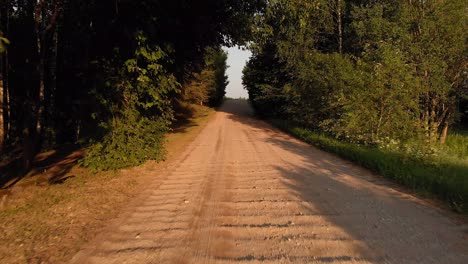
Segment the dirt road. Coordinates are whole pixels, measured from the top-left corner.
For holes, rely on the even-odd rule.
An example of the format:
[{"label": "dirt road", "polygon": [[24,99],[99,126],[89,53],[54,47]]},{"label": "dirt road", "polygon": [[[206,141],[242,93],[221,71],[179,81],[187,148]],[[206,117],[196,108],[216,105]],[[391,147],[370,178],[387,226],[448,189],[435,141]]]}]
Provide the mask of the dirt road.
[{"label": "dirt road", "polygon": [[227,101],[214,118],[181,156],[161,175],[156,171],[154,182],[143,190],[139,198],[130,204],[128,209],[93,241],[74,257],[73,263],[306,263],[468,263],[468,227],[445,216],[440,211],[411,196],[394,189],[392,184],[332,155],[323,152],[298,141],[251,117],[248,105],[243,101]]}]

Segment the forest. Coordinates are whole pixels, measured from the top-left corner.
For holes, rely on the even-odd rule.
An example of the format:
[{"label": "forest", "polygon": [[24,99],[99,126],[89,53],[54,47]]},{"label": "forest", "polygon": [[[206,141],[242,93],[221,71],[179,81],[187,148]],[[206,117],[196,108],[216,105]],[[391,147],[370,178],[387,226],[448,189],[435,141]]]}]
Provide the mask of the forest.
[{"label": "forest", "polygon": [[[468,214],[468,0],[237,0],[0,0],[0,259],[5,263],[67,263],[83,248],[100,249],[89,243],[105,229],[110,231],[96,261],[113,262],[108,256],[129,257],[112,263],[156,261],[157,257],[171,257],[171,263],[208,262],[359,262],[380,263],[392,254],[398,257],[414,250],[414,263],[454,256],[452,250],[463,251],[465,228],[457,223]],[[245,100],[229,101],[221,109],[228,83],[226,48],[237,46],[250,50],[253,54],[244,69],[242,81],[255,114]],[[423,242],[412,250],[404,248],[416,241]],[[313,147],[286,136],[281,129]]]},{"label": "forest", "polygon": [[466,33],[467,17],[465,12],[467,5],[465,1],[298,1],[271,1],[265,14],[257,17],[256,37],[252,46],[255,55],[245,70],[244,83],[256,108],[260,113],[271,116],[287,116],[306,126],[323,130],[337,136],[361,143],[374,144],[382,143],[386,140],[406,140],[417,137],[432,143],[437,141],[444,144],[450,125],[466,123],[462,116],[466,114],[467,78],[467,64]]},{"label": "forest", "polygon": [[93,1],[53,0],[0,0],[0,147],[2,160],[10,161],[21,175],[31,169],[36,154],[68,144],[86,147],[88,152],[79,164],[94,171],[119,169],[141,164],[147,160],[163,160],[165,155],[164,137],[183,110],[185,103],[215,106],[221,105],[227,83],[227,55],[222,46],[244,45],[254,54],[244,69],[243,83],[257,114],[271,120],[288,120],[288,125],[304,129],[352,145],[376,148],[435,163],[442,159],[465,166],[468,153],[468,80],[466,1],[360,0],[337,0],[205,1],[198,3],[180,0],[170,2],[155,0],[140,1],[118,0]]},{"label": "forest", "polygon": [[201,2],[148,0],[142,1],[117,0],[84,1],[70,0],[0,0],[0,7],[0,125],[0,152],[3,159],[17,159],[19,168],[25,173],[31,168],[34,157],[37,153],[65,144],[77,144],[91,147],[81,164],[94,170],[106,170],[137,165],[148,159],[160,160],[164,157],[163,136],[169,129],[184,102],[215,106],[221,103],[227,83],[225,72],[227,55],[220,47],[243,43],[247,39],[253,14],[261,5],[261,1],[214,0]]},{"label": "forest", "polygon": [[249,93],[250,99],[258,114],[300,138],[358,163],[419,191],[431,193],[449,201],[459,209],[468,198],[468,183],[466,179],[468,160],[468,137],[466,131],[468,124],[468,51],[467,47],[468,17],[466,13],[468,2],[462,0],[440,1],[389,0],[385,1],[363,0],[337,0],[333,1],[313,0],[269,0],[265,11],[255,16],[253,39],[250,45],[253,55],[244,70],[243,82]]}]

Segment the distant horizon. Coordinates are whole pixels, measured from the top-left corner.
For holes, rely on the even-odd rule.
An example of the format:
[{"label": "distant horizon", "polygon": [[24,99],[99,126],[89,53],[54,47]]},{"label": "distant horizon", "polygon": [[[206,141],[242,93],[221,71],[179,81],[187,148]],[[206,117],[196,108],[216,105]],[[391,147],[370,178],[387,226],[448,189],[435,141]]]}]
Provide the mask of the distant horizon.
[{"label": "distant horizon", "polygon": [[238,98],[249,98],[248,92],[244,88],[242,84],[242,72],[244,67],[252,54],[249,50],[242,50],[237,46],[229,48],[224,46],[223,48],[228,54],[227,64],[228,64],[227,74],[229,81],[229,83],[226,89],[226,97],[237,99]]}]

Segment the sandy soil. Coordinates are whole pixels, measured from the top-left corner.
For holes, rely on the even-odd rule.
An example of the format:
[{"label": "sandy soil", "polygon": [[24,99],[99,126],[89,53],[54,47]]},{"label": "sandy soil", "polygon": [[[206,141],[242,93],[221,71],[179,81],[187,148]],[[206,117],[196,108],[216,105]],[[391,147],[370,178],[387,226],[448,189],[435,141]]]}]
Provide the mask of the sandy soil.
[{"label": "sandy soil", "polygon": [[247,102],[230,100],[222,108],[182,155],[175,160],[165,173],[155,178],[128,207],[124,213],[74,257],[71,263],[228,263],[468,263],[468,227],[462,222],[446,216],[442,211],[412,196],[400,191],[387,181],[347,162],[294,139],[251,117]]}]

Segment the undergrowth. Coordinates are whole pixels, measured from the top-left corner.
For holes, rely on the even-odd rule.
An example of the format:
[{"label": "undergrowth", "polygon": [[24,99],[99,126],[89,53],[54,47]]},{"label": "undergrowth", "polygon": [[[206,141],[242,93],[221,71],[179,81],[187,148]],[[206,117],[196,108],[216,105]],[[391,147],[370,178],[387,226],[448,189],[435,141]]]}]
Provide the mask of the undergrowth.
[{"label": "undergrowth", "polygon": [[121,119],[117,119],[111,127],[109,131],[100,142],[98,142],[91,147],[84,159],[80,160],[80,165],[89,168],[94,172],[99,171],[116,170],[139,165],[148,160],[154,160],[159,161],[164,159],[166,151],[164,146],[167,129],[161,122],[144,119],[133,122],[127,122]]},{"label": "undergrowth", "polygon": [[[138,45],[133,58],[124,61],[121,68],[105,67],[108,73],[105,82],[96,88],[93,93],[103,109],[103,111],[93,114],[95,118],[101,120],[99,124],[103,131],[103,136],[97,138],[84,159],[80,161],[81,165],[96,171],[116,170],[139,165],[148,160],[162,160],[165,154],[164,143],[164,136],[175,117],[171,98],[180,91],[180,85],[173,74],[168,73],[164,66],[169,64],[166,52],[158,46],[150,46],[144,34],[140,33],[136,37]],[[117,52],[115,60],[120,60]]]}]

